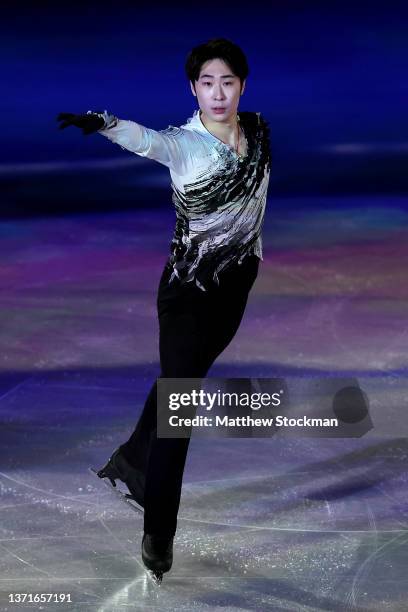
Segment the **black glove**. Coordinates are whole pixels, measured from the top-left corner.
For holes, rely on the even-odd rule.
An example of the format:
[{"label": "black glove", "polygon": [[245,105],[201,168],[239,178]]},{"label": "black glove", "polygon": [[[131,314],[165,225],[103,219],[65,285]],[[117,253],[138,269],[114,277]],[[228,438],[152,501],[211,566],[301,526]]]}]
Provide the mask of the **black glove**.
[{"label": "black glove", "polygon": [[105,120],[103,115],[103,111],[98,111],[96,112],[88,112],[87,114],[77,115],[70,113],[60,113],[57,117],[57,121],[60,121],[59,129],[64,129],[72,125],[82,129],[83,135],[89,135],[105,127]]}]

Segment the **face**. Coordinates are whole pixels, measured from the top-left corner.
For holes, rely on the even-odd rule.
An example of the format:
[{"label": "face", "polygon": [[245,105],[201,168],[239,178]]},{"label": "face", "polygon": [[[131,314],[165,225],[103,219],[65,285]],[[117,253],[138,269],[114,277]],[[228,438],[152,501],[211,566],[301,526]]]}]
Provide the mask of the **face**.
[{"label": "face", "polygon": [[240,96],[243,92],[245,88],[245,81],[243,82],[241,91],[241,83],[239,77],[234,75],[230,67],[222,59],[214,59],[208,61],[202,65],[198,81],[195,82],[195,92],[192,82],[190,84],[193,95],[197,97],[198,103],[201,110],[210,120],[218,123],[227,122],[235,118],[239,103]]}]

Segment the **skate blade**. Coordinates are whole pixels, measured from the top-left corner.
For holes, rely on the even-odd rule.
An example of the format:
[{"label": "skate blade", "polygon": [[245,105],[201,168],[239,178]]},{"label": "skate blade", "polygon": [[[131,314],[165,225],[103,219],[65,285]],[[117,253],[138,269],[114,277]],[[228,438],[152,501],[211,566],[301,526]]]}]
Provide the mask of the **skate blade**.
[{"label": "skate blade", "polygon": [[163,578],[163,572],[153,572],[152,570],[146,569],[146,571],[149,577],[153,582],[156,586],[161,586]]},{"label": "skate blade", "polygon": [[124,492],[115,484],[109,484],[110,479],[106,480],[105,478],[101,478],[98,474],[98,470],[97,470],[90,466],[89,471],[94,475],[95,475],[102,480],[103,484],[119,497],[126,503],[136,512],[140,514],[144,514],[144,508],[136,502],[132,495]]}]

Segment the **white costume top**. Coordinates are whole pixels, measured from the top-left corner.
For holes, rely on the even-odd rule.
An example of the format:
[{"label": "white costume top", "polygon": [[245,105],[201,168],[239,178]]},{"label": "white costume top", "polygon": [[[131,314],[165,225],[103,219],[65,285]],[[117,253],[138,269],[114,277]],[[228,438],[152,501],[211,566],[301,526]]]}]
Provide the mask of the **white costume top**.
[{"label": "white costume top", "polygon": [[263,260],[261,232],[264,218],[270,171],[269,127],[260,113],[239,112],[239,122],[247,141],[247,153],[241,158],[234,149],[209,132],[202,122],[200,112],[196,110],[187,123],[179,127],[170,126],[158,132],[132,121],[122,120],[104,111],[105,127],[98,132],[123,148],[137,154],[154,160],[168,167],[171,175],[173,194],[172,198],[176,212],[176,225],[171,243],[169,262],[174,270],[168,282],[177,277],[182,282],[194,282],[203,291],[213,282],[218,283],[218,273],[234,262],[240,263],[248,254],[253,253]]}]

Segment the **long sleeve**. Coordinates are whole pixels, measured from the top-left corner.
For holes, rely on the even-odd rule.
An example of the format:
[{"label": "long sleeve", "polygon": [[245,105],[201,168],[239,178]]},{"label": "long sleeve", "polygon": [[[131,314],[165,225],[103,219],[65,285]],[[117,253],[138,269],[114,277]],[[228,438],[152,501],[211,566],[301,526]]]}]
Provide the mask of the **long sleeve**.
[{"label": "long sleeve", "polygon": [[99,130],[99,133],[120,146],[124,149],[134,153],[154,160],[166,166],[177,174],[184,174],[187,170],[188,164],[191,159],[191,150],[189,147],[193,135],[180,128],[171,126],[165,130],[157,131],[153,129],[147,128],[133,121],[118,119],[112,115],[108,115],[105,128]]}]

